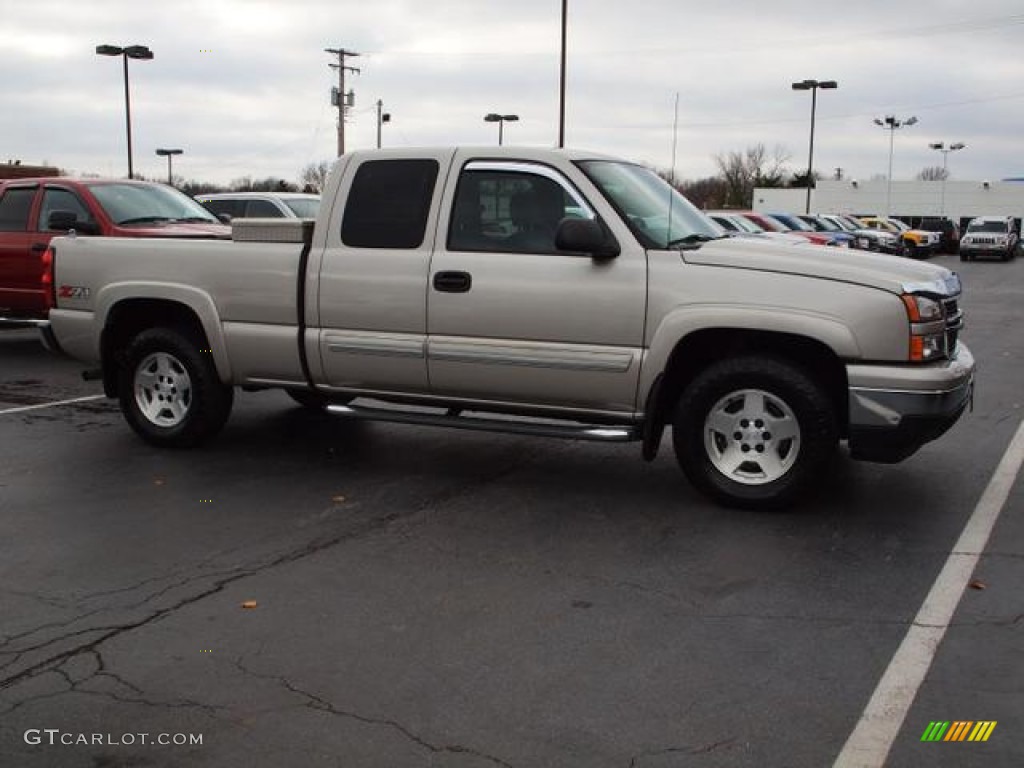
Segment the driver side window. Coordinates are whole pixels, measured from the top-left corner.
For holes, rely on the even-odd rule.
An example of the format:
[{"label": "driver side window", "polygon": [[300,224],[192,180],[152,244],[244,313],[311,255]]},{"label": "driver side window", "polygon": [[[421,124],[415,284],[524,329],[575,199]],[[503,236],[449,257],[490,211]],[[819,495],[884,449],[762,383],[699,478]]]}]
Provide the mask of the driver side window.
[{"label": "driver side window", "polygon": [[48,222],[51,213],[55,211],[70,211],[76,213],[76,220],[81,223],[94,223],[93,218],[78,196],[68,190],[57,188],[45,188],[39,219],[38,226],[39,231],[51,231]]},{"label": "driver side window", "polygon": [[517,170],[474,170],[470,168],[463,172],[458,185],[449,230],[447,248],[452,251],[556,253],[555,236],[559,223],[566,217],[592,218],[592,214],[576,202],[570,192],[558,182],[546,175]]}]

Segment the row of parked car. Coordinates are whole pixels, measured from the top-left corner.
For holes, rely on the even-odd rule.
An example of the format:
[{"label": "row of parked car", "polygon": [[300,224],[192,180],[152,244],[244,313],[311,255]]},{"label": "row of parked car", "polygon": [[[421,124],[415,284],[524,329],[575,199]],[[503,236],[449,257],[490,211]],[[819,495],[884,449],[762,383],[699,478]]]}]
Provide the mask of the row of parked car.
[{"label": "row of parked car", "polygon": [[793,242],[843,247],[900,255],[912,258],[925,258],[939,252],[957,254],[965,261],[991,256],[1006,261],[1014,258],[1020,245],[1015,219],[1004,216],[985,216],[972,219],[962,236],[957,222],[943,218],[924,218],[917,227],[911,227],[899,219],[877,216],[859,217],[843,214],[794,214],[731,210],[716,210],[706,212],[729,236],[770,238]]},{"label": "row of parked car", "polygon": [[720,210],[707,212],[728,234],[735,236],[754,236],[840,247],[846,247],[918,258],[927,257],[939,249],[941,240],[940,233],[911,228],[897,219],[882,217],[857,218],[846,214],[794,214],[745,211]]}]

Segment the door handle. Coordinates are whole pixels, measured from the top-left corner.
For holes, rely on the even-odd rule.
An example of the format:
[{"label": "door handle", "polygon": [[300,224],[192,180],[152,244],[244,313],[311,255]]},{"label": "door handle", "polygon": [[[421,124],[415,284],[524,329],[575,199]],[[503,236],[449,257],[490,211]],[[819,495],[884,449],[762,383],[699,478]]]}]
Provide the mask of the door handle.
[{"label": "door handle", "polygon": [[440,292],[448,292],[455,293],[468,292],[472,284],[472,279],[469,273],[461,271],[442,271],[435,274],[433,278],[433,285],[435,289]]},{"label": "door handle", "polygon": [[43,252],[48,248],[47,243],[33,243],[30,247],[30,251],[34,253]]}]

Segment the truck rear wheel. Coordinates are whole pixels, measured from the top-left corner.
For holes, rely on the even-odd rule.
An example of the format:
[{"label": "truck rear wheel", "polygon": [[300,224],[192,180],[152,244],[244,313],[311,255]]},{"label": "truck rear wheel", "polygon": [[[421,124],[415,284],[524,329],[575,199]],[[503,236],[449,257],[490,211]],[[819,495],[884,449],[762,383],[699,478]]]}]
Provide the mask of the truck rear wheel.
[{"label": "truck rear wheel", "polygon": [[716,362],[700,373],[679,397],[673,424],[673,443],[680,466],[694,487],[727,506],[754,509],[778,508],[790,504],[813,488],[835,455],[839,435],[833,406],[823,388],[799,366],[774,357],[750,356]]},{"label": "truck rear wheel", "polygon": [[201,343],[176,330],[165,328],[155,328],[141,332],[128,345],[120,371],[119,396],[121,409],[130,426],[147,442],[161,447],[188,448],[201,444],[219,432],[229,415],[233,401],[233,389],[221,382],[210,354],[200,352]]}]

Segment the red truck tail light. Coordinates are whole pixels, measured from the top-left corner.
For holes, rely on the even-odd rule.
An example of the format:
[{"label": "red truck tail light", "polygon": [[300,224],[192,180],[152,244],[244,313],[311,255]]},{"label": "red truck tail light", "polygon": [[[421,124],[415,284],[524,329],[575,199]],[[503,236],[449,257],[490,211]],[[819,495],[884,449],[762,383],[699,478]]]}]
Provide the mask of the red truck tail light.
[{"label": "red truck tail light", "polygon": [[47,313],[56,306],[56,297],[54,283],[54,269],[55,251],[53,247],[49,245],[44,252],[41,258],[41,265],[42,269],[41,280],[41,284],[43,289],[44,303],[44,309]]}]

